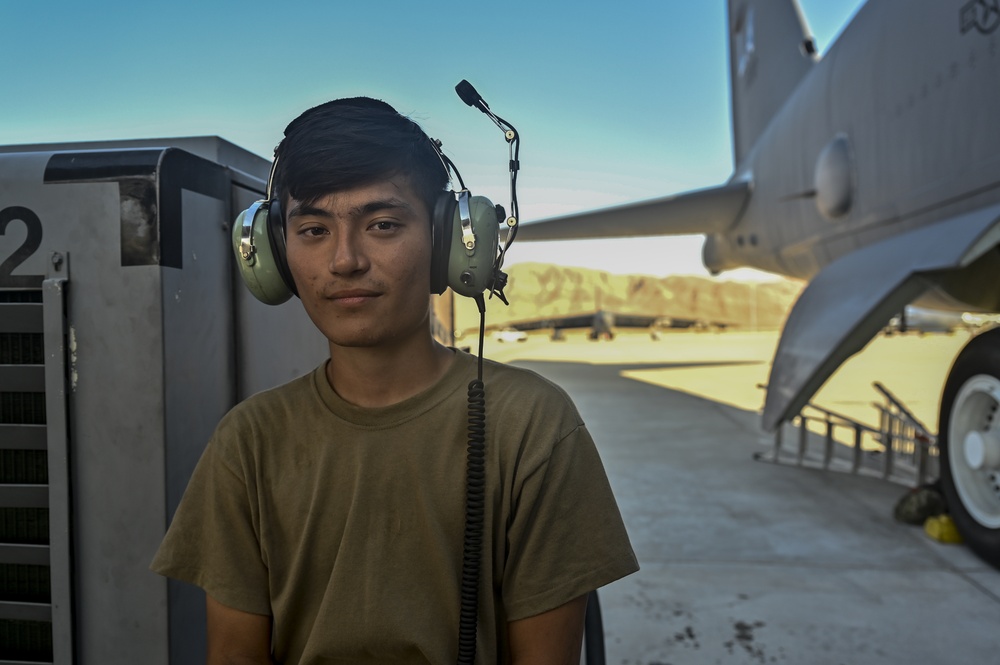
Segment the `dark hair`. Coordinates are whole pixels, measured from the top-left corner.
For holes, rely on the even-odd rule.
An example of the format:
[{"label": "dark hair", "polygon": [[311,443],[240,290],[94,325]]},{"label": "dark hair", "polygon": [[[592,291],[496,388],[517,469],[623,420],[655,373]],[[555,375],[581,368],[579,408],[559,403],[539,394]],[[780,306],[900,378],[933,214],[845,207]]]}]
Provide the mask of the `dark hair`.
[{"label": "dark hair", "polygon": [[285,206],[290,198],[309,203],[336,191],[369,184],[401,174],[407,177],[416,194],[424,201],[429,214],[433,213],[436,200],[447,184],[448,175],[430,139],[417,124],[384,102],[366,97],[335,100],[307,110],[289,124],[276,153],[277,162],[273,185],[274,195]]}]

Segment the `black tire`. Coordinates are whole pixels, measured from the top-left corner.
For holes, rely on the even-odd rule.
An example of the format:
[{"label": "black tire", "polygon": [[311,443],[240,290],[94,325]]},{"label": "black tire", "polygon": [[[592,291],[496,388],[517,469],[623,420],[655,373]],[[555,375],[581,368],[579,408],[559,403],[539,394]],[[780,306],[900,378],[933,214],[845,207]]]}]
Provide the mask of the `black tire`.
[{"label": "black tire", "polygon": [[[962,350],[952,366],[942,396],[939,421],[940,479],[950,514],[965,542],[977,555],[994,567],[1000,568],[1000,468],[995,461],[977,469],[967,462],[963,446],[964,436],[960,431],[1000,430],[1000,414],[996,413],[998,404],[996,395],[991,396],[981,388],[1000,383],[1000,328],[975,336]],[[961,404],[955,403],[961,393]],[[951,431],[953,421],[957,430]],[[954,434],[956,441],[949,440]]]}]

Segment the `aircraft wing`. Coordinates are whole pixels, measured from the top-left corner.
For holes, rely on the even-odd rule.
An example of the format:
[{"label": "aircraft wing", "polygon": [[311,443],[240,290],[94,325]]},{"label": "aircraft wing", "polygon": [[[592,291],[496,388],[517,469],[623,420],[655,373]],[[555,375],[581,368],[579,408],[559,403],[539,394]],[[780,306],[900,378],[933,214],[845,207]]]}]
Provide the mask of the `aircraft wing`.
[{"label": "aircraft wing", "polygon": [[736,222],[750,196],[751,186],[749,182],[740,180],[718,186],[675,195],[538,221],[521,225],[518,230],[517,241],[531,241],[715,233],[725,231]]},{"label": "aircraft wing", "polygon": [[863,348],[895,313],[951,272],[964,268],[1000,242],[1000,205],[995,205],[888,238],[850,253],[827,265],[803,292],[789,314],[772,366],[763,415],[763,427],[770,431],[795,416],[832,373],[848,358]]}]

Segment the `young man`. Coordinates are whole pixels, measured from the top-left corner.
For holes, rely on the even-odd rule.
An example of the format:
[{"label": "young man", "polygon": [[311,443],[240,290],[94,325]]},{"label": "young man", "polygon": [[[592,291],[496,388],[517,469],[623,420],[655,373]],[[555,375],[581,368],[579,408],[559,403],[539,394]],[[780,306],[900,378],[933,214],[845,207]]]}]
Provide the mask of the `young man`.
[{"label": "young man", "polygon": [[[283,209],[289,271],[307,314],[329,341],[330,359],[309,375],[243,401],[224,418],[205,450],[153,565],[154,571],[201,586],[208,595],[208,664],[451,663],[457,658],[466,483],[467,385],[476,375],[476,358],[434,342],[429,328],[431,213],[449,177],[429,138],[411,121],[376,99],[358,98],[331,102],[306,112],[290,124],[276,154],[275,195]],[[534,373],[486,362],[486,501],[481,551],[476,662],[481,663],[578,663],[587,593],[638,569],[595,446],[565,392]]]}]

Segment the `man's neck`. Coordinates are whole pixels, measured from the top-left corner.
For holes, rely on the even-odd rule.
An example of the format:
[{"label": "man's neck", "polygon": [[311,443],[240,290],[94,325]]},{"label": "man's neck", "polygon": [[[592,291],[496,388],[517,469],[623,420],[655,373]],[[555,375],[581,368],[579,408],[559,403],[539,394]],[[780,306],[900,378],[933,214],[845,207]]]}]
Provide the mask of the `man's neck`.
[{"label": "man's neck", "polygon": [[327,366],[327,378],[336,393],[347,402],[362,407],[382,407],[398,403],[427,389],[443,377],[454,358],[454,352],[438,343],[428,336],[425,340],[391,348],[341,347],[330,344],[330,361]]}]

